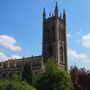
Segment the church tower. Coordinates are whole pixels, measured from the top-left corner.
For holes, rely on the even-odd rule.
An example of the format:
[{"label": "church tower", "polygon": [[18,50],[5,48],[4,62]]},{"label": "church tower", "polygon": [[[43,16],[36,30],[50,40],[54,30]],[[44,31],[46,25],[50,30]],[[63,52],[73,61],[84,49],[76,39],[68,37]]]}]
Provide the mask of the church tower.
[{"label": "church tower", "polygon": [[54,11],[54,16],[52,13],[52,16],[50,12],[49,17],[50,18],[46,18],[46,14],[45,9],[44,7],[43,14],[43,40],[42,45],[43,43],[42,52],[44,62],[46,62],[48,58],[54,58],[56,60],[56,64],[57,62],[59,66],[65,68],[67,71],[67,51],[66,36],[66,17],[65,10],[63,10],[63,15],[58,16],[58,8],[57,3],[56,3]]}]

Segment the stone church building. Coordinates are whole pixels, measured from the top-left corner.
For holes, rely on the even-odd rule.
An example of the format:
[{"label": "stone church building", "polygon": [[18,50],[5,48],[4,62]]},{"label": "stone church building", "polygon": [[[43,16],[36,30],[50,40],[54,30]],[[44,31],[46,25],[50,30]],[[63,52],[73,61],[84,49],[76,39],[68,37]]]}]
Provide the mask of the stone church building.
[{"label": "stone church building", "polygon": [[26,64],[30,64],[33,78],[37,76],[42,70],[43,63],[45,63],[48,59],[49,58],[53,58],[57,61],[56,62],[60,67],[65,68],[66,71],[67,69],[67,51],[66,34],[66,17],[65,10],[63,10],[63,15],[58,16],[58,8],[57,3],[56,3],[54,11],[54,14],[51,15],[51,12],[48,18],[47,19],[45,9],[44,7],[43,14],[43,30],[42,47],[42,55],[40,56],[24,57],[19,59],[9,60],[2,62],[0,62],[0,78],[3,79],[8,79],[12,77],[16,74],[22,76],[23,68],[24,65]]}]

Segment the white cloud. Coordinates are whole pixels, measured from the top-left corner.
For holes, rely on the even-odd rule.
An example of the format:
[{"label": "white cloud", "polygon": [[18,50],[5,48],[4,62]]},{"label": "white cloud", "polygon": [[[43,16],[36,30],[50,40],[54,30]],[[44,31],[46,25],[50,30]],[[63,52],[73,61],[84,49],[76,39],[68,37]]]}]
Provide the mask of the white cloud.
[{"label": "white cloud", "polygon": [[8,48],[12,50],[13,51],[17,51],[21,50],[21,47],[16,45],[16,41],[15,38],[11,37],[7,35],[0,35],[0,45],[6,48]]},{"label": "white cloud", "polygon": [[10,57],[7,56],[4,52],[0,51],[0,62],[3,61],[5,61],[9,59],[16,59],[14,58],[18,59],[23,57],[17,55],[13,55]]},{"label": "white cloud", "polygon": [[71,58],[81,60],[86,60],[88,58],[86,54],[84,53],[79,53],[76,51],[72,49],[68,49],[68,57]]},{"label": "white cloud", "polygon": [[4,52],[0,51],[0,61],[1,61],[4,60],[2,61],[8,60],[8,58],[5,54]]},{"label": "white cloud", "polygon": [[8,59],[19,59],[23,57],[17,55],[13,55]]},{"label": "white cloud", "polygon": [[84,63],[90,63],[90,60],[83,60]]},{"label": "white cloud", "polygon": [[87,34],[82,36],[82,46],[89,48],[90,48],[90,33]]},{"label": "white cloud", "polygon": [[67,33],[67,37],[71,37],[71,34]]}]

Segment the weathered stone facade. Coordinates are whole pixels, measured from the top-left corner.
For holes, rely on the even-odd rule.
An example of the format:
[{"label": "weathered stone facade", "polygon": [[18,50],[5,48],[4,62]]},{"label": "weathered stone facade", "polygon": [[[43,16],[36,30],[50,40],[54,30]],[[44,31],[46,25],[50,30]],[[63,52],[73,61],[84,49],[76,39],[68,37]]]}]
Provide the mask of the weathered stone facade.
[{"label": "weathered stone facade", "polygon": [[57,64],[61,67],[65,68],[67,71],[67,52],[66,37],[66,15],[64,10],[63,13],[63,17],[60,16],[59,18],[58,13],[58,9],[57,2],[55,8],[54,13],[55,14],[51,16],[51,13],[49,17],[50,18],[46,18],[46,13],[44,8],[43,15],[43,34],[42,49],[42,55],[40,56],[31,57],[27,57],[19,59],[10,60],[3,62],[0,63],[0,78],[3,79],[8,79],[12,77],[16,74],[21,76],[22,78],[23,66],[26,64],[30,64],[33,78],[35,77],[41,72],[42,68],[43,62],[45,63],[46,62],[48,58],[53,58],[55,59]]},{"label": "weathered stone facade", "polygon": [[20,59],[9,60],[4,62],[1,62],[0,65],[0,78],[3,79],[7,79],[12,78],[15,74],[20,76],[22,79],[23,66],[26,64],[30,64],[33,78],[41,72],[41,69],[43,62],[42,56],[38,56],[34,57],[28,57],[24,58],[24,57]]},{"label": "weathered stone facade", "polygon": [[59,18],[58,13],[58,9],[57,2],[55,8],[54,12],[54,16],[50,14],[49,18],[46,18],[46,15],[45,10],[44,8],[43,15],[43,50],[42,48],[43,56],[44,61],[45,59],[44,63],[48,58],[52,58],[51,57],[55,59],[59,66],[60,66],[66,69],[67,71],[67,52],[66,37],[66,17],[65,10],[63,10],[63,17],[60,16]]}]

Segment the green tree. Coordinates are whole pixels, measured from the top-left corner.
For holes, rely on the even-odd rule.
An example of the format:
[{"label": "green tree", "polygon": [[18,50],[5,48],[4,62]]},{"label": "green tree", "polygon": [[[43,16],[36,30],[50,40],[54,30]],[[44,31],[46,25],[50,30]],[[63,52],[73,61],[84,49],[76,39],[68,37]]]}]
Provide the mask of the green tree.
[{"label": "green tree", "polygon": [[38,77],[36,81],[35,86],[37,89],[38,90],[71,90],[72,86],[71,77],[70,79],[70,74],[63,69],[59,67],[57,67],[59,66],[55,64],[55,60],[51,59],[49,59],[45,65],[44,72]]},{"label": "green tree", "polygon": [[29,82],[27,83],[32,84],[32,75],[31,68],[30,64],[25,64],[23,68],[22,79],[24,81]]},{"label": "green tree", "polygon": [[36,90],[36,89],[29,85],[25,82],[20,81],[16,80],[0,80],[0,90]]}]

